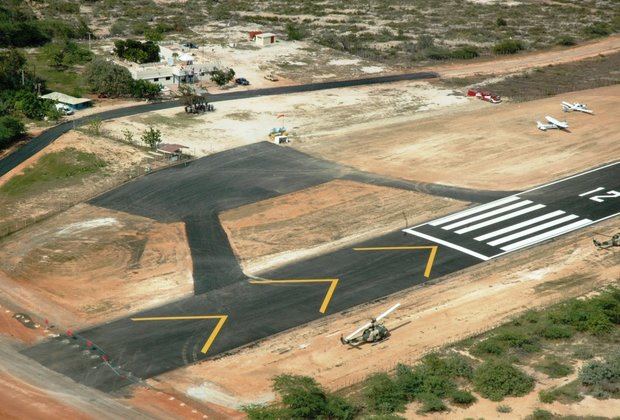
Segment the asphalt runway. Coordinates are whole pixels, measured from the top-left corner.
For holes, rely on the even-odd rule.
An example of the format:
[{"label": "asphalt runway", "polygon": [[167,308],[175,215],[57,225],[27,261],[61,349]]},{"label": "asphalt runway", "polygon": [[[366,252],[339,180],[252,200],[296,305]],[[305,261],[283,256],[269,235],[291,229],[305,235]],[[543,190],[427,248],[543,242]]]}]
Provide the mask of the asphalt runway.
[{"label": "asphalt runway", "polygon": [[[259,143],[200,159],[185,167],[170,168],[136,180],[93,200],[91,204],[141,215],[164,221],[185,220],[193,258],[197,295],[80,332],[109,356],[114,370],[92,354],[76,350],[71,339],[60,337],[23,350],[29,357],[84,384],[110,392],[131,383],[137,378],[147,378],[210,357],[214,357],[269,336],[360,304],[380,299],[388,295],[483,262],[477,255],[460,250],[458,244],[411,234],[428,224],[391,233],[327,254],[294,263],[260,275],[260,279],[250,279],[241,272],[217,220],[217,214],[226,209],[301,189],[337,178],[354,178],[387,185],[393,183],[416,191],[422,188],[438,194],[467,195],[468,190],[412,183],[362,173],[285,148],[266,143]],[[485,204],[451,215],[455,224],[479,214],[485,217],[460,225],[459,230],[490,219],[496,215],[487,212],[503,207],[496,200],[530,201],[518,208],[543,204],[553,209],[561,207],[568,211],[580,211],[594,223],[618,213],[620,200],[611,191],[618,191],[619,165],[614,165],[519,194],[469,191],[472,198]],[[591,199],[600,195],[613,196],[600,202]],[[600,187],[604,189],[582,197],[578,195]],[[598,211],[588,200],[605,208]],[[533,236],[546,232],[539,229]],[[340,345],[336,336],[333,345]]]},{"label": "asphalt runway", "polygon": [[[50,128],[9,155],[0,160],[0,177],[46,147],[63,134],[74,128],[81,126],[94,119],[105,120],[113,119],[182,106],[178,99],[172,101],[149,103],[105,111],[62,123]],[[325,82],[269,88],[244,90],[208,95],[209,102],[227,101],[257,97],[316,91],[348,87],[388,83],[400,81],[429,79],[438,77],[438,73],[430,72],[418,72],[393,75]]]}]

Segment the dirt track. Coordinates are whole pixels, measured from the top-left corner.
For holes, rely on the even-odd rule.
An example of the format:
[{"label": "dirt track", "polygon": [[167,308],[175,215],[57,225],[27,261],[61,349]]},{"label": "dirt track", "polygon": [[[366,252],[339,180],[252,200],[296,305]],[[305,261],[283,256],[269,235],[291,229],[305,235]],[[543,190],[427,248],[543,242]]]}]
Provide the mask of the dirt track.
[{"label": "dirt track", "polygon": [[431,70],[438,72],[442,78],[452,78],[474,76],[480,74],[492,74],[496,75],[514,73],[533,68],[577,61],[601,55],[605,55],[620,51],[620,35],[615,35],[602,39],[589,42],[569,48],[558,47],[552,50],[520,54],[504,58],[476,61],[469,63],[462,62],[435,67]]}]

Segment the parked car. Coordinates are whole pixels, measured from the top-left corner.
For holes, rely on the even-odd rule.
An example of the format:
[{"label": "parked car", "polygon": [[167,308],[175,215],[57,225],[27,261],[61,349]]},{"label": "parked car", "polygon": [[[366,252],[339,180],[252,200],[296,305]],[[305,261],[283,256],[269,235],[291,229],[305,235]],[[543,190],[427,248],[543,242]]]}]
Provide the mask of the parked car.
[{"label": "parked car", "polygon": [[187,42],[182,45],[184,47],[192,49],[197,49],[198,47],[197,45],[191,42]]},{"label": "parked car", "polygon": [[278,78],[272,73],[270,73],[266,75],[263,77],[267,80],[274,82],[278,81]]},{"label": "parked car", "polygon": [[56,104],[55,105],[56,109],[63,115],[70,115],[74,114],[74,113],[73,109],[72,109],[66,105],[58,103]]},{"label": "parked car", "polygon": [[235,83],[239,85],[246,86],[250,85],[250,83],[247,79],[243,78],[237,78],[236,80],[235,78]]}]

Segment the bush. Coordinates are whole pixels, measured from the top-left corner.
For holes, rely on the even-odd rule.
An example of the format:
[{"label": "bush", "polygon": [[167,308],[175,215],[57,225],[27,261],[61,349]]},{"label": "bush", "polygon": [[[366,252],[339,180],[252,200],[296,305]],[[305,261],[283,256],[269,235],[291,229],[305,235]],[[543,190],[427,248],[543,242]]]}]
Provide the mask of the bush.
[{"label": "bush", "polygon": [[536,409],[532,414],[526,417],[527,420],[549,420],[553,419],[554,415],[550,412],[546,410],[540,409]]},{"label": "bush", "polygon": [[510,406],[503,404],[497,406],[496,411],[500,413],[508,413],[512,412],[512,408]]},{"label": "bush", "polygon": [[614,308],[606,311],[605,306],[602,301],[596,298],[586,300],[580,300],[574,299],[557,307],[549,313],[548,317],[553,323],[571,326],[578,331],[591,333],[595,335],[607,335],[613,328],[613,324],[609,317],[614,315]]},{"label": "bush", "polygon": [[601,22],[599,22],[586,27],[584,31],[587,36],[594,37],[601,37],[606,36],[611,34],[611,30],[608,24]]},{"label": "bush", "polygon": [[424,374],[418,370],[414,371],[409,367],[405,365],[399,364],[396,369],[396,376],[395,380],[398,386],[408,399],[412,399],[421,392],[422,386],[424,382]]},{"label": "bush", "polygon": [[25,130],[24,124],[18,119],[14,117],[10,116],[0,116],[0,150],[8,146],[13,142],[25,134]]},{"label": "bush", "polygon": [[453,403],[457,404],[468,405],[473,403],[477,400],[475,396],[469,392],[467,391],[461,390],[457,390],[452,392],[451,397]]},{"label": "bush", "polygon": [[539,364],[534,367],[551,378],[558,378],[566,376],[572,373],[573,369],[570,365],[564,364],[552,358],[547,358],[544,362]]},{"label": "bush", "polygon": [[445,60],[450,58],[451,57],[451,53],[448,49],[439,47],[431,47],[425,50],[425,56],[430,59],[435,60]]},{"label": "bush", "polygon": [[219,86],[223,86],[227,84],[232,81],[235,75],[235,71],[231,68],[227,69],[221,69],[215,68],[211,73],[211,80]]},{"label": "bush", "polygon": [[451,57],[457,59],[471,59],[475,58],[479,56],[479,52],[477,48],[473,46],[465,46],[457,49],[451,52]]},{"label": "bush", "polygon": [[118,40],[114,42],[114,52],[118,57],[138,63],[160,62],[159,54],[160,50],[159,46],[151,41],[142,42],[129,39],[125,40]]},{"label": "bush", "polygon": [[566,339],[571,337],[575,334],[573,330],[569,325],[547,324],[541,327],[537,332],[539,336],[548,339]]},{"label": "bush", "polygon": [[85,70],[84,75],[93,92],[112,97],[117,97],[131,94],[131,88],[133,80],[129,70],[112,62],[109,62],[103,59],[95,59],[87,65]]},{"label": "bush", "polygon": [[298,24],[293,22],[288,22],[285,27],[286,32],[288,40],[301,40],[306,37],[307,31],[302,27]]},{"label": "bush", "polygon": [[556,42],[558,45],[567,46],[571,46],[576,45],[576,41],[575,40],[572,36],[568,35],[563,35],[558,38]]},{"label": "bush", "polygon": [[416,48],[419,50],[425,50],[434,47],[434,38],[430,35],[424,34],[419,36],[416,44]]},{"label": "bush", "polygon": [[[144,131],[141,137],[141,140],[152,149],[155,151],[162,140],[161,135],[161,131],[152,127],[150,127]],[[279,382],[274,382],[274,389],[278,390],[276,387]]]},{"label": "bush", "polygon": [[447,407],[441,399],[437,396],[431,393],[423,393],[417,396],[417,400],[421,402],[423,406],[419,410],[420,413],[436,412],[443,411],[447,410]]},{"label": "bush", "polygon": [[473,353],[479,355],[499,355],[503,354],[505,350],[505,346],[493,337],[484,340],[476,344],[473,350]]},{"label": "bush", "polygon": [[377,413],[390,413],[403,411],[407,400],[406,395],[396,382],[391,379],[386,373],[378,373],[371,376],[367,379],[364,394],[366,402],[370,410]]},{"label": "bush", "polygon": [[499,401],[508,396],[521,396],[530,392],[534,386],[534,380],[523,372],[509,363],[502,361],[486,361],[475,370],[473,378],[473,382],[477,391],[483,396],[494,401]]},{"label": "bush", "polygon": [[499,341],[505,343],[509,347],[519,349],[525,352],[530,353],[539,351],[541,347],[537,340],[533,337],[527,335],[515,329],[511,329],[498,333],[494,338]]},{"label": "bush", "polygon": [[150,100],[154,100],[161,96],[161,92],[162,88],[161,85],[157,84],[144,80],[136,80],[131,82],[131,95],[136,98],[142,98]]},{"label": "bush", "polygon": [[242,409],[250,420],[278,420],[292,417],[291,414],[286,408],[283,408],[272,406],[256,404],[244,406],[243,405]]},{"label": "bush", "polygon": [[503,27],[507,26],[507,22],[504,18],[500,17],[499,16],[496,20],[496,26],[499,27]]},{"label": "bush", "polygon": [[541,390],[539,393],[539,399],[542,403],[549,404],[554,402],[555,400],[555,393],[551,390]]},{"label": "bush", "polygon": [[493,46],[493,52],[499,55],[510,54],[514,54],[524,49],[524,47],[521,41],[510,39],[500,41]]},{"label": "bush", "polygon": [[607,398],[613,396],[615,397],[620,396],[620,352],[609,356],[605,361],[592,361],[583,366],[579,373],[578,378],[582,385],[588,387],[588,393],[598,398]]}]

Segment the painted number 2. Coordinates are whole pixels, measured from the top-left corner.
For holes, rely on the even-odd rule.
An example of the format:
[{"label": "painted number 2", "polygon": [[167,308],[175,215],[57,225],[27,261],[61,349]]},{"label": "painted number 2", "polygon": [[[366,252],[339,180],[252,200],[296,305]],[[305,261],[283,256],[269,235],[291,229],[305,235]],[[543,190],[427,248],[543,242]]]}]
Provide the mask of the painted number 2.
[{"label": "painted number 2", "polygon": [[[606,194],[591,196],[593,197],[589,197],[590,200],[597,202],[604,202],[606,198],[607,199],[612,198],[619,198],[620,196],[620,192],[614,190],[610,190],[605,193]],[[580,196],[578,197],[584,197],[605,189],[604,187],[599,187],[595,189],[578,195]]]}]

